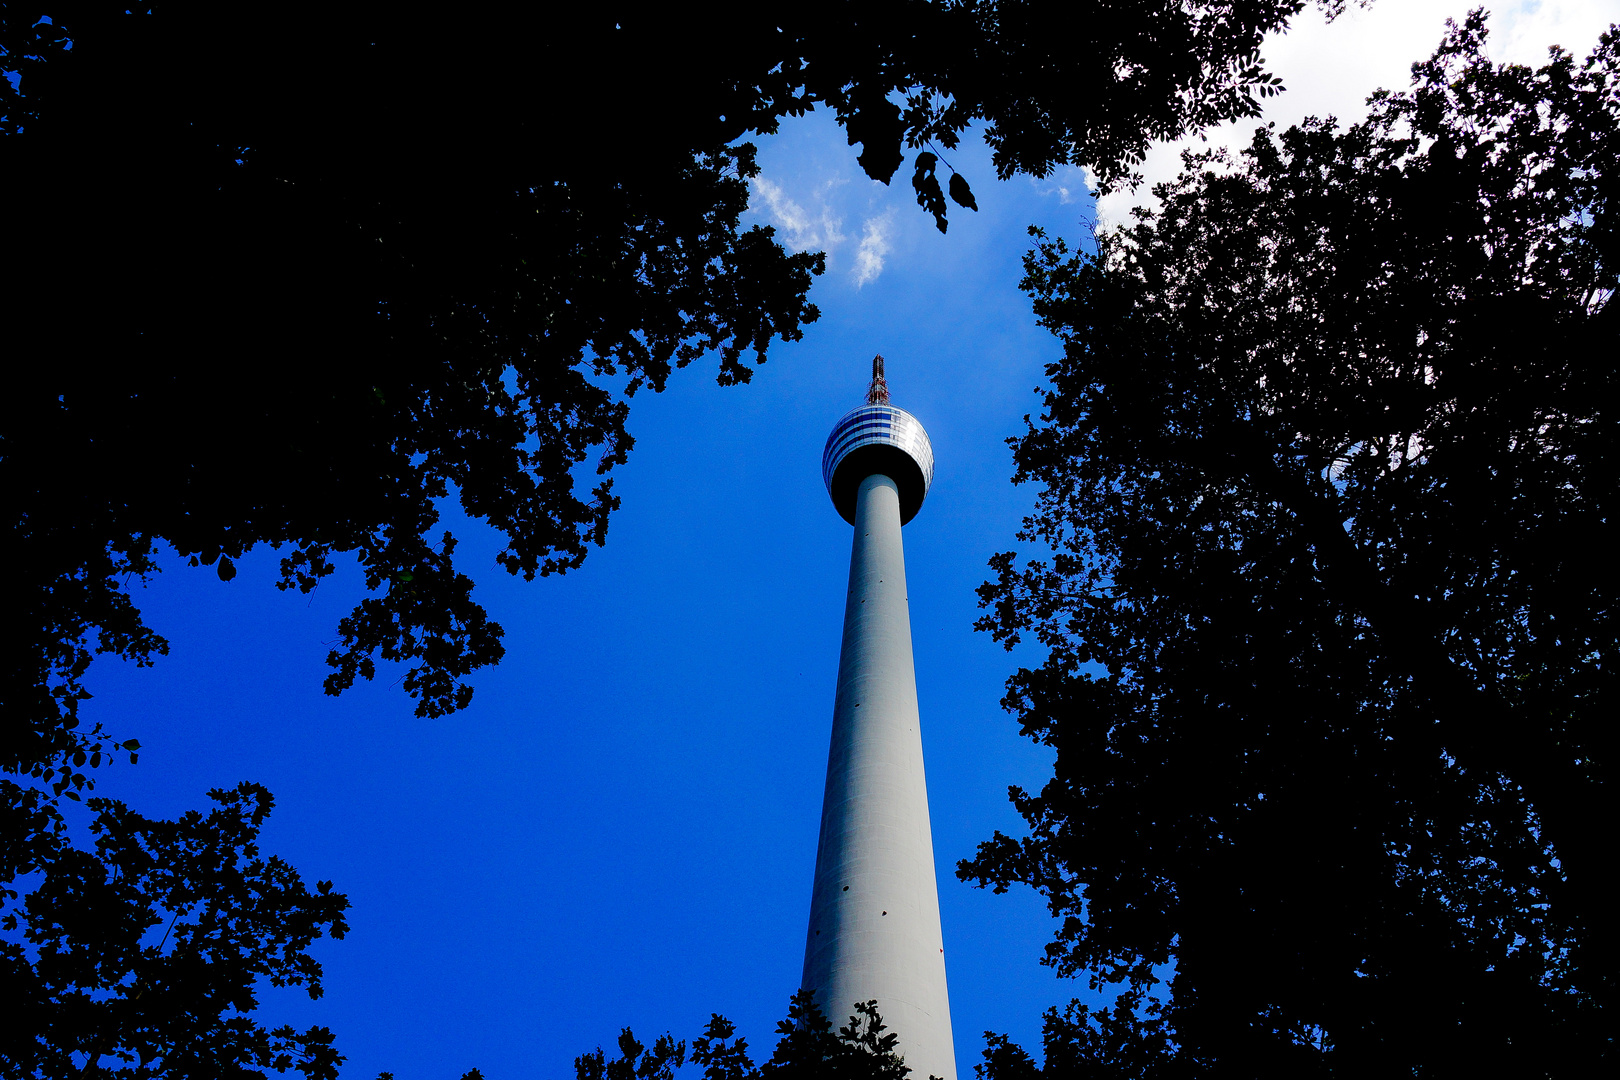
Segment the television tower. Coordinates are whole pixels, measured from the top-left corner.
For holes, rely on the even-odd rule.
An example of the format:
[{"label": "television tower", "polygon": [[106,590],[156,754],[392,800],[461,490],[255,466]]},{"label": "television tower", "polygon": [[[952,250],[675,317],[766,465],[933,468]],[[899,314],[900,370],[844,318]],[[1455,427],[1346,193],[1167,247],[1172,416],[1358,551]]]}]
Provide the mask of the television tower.
[{"label": "television tower", "polygon": [[837,1028],[849,1018],[857,1001],[874,1000],[915,1080],[957,1080],[955,1064],[913,661],[901,528],[919,511],[933,477],[933,453],[926,431],[912,415],[890,404],[881,355],[875,359],[867,403],[838,420],[823,450],[823,476],[837,511],[855,527],[821,826],[802,983]]}]

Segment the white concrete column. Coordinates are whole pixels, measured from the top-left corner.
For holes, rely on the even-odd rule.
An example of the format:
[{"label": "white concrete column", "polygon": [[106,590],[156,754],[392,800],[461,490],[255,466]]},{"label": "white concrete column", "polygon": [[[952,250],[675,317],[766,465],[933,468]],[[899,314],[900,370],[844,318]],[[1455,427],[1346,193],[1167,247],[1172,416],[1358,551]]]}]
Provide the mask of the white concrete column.
[{"label": "white concrete column", "polygon": [[837,1028],[847,1022],[854,1002],[875,999],[915,1080],[957,1080],[955,1065],[915,681],[897,486],[887,475],[868,476],[859,491],[827,777],[802,985],[815,990],[818,1003]]}]

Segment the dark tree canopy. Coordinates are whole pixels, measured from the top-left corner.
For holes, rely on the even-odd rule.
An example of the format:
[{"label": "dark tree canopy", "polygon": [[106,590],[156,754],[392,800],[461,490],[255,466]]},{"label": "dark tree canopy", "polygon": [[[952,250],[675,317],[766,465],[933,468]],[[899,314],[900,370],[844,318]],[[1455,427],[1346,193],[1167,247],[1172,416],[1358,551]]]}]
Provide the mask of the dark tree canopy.
[{"label": "dark tree canopy", "polygon": [[1025,1050],[1002,1035],[986,1032],[982,1063],[974,1068],[980,1080],[1072,1080],[1076,1078],[1105,1078],[1109,1080],[1147,1080],[1163,1075],[1172,1047],[1160,1006],[1140,990],[1133,989],[1121,994],[1112,1007],[1094,1008],[1075,1001],[1062,1011],[1052,1007],[1043,1015],[1042,1036],[1043,1062],[1038,1066]]},{"label": "dark tree canopy", "polygon": [[618,1041],[619,1056],[611,1059],[602,1048],[576,1058],[576,1080],[674,1080],[675,1070],[689,1062],[702,1068],[704,1080],[906,1080],[911,1072],[895,1049],[897,1036],[887,1030],[876,1002],[859,1002],[846,1024],[836,1029],[816,1005],[809,991],[801,990],[791,998],[788,1016],[777,1025],[779,1041],[770,1059],[756,1066],[749,1053],[746,1039],[735,1037],[735,1026],[716,1013],[688,1051],[687,1044],[666,1034],[649,1048],[636,1039],[629,1027],[623,1030]]},{"label": "dark tree canopy", "polygon": [[[818,106],[835,111],[868,174],[887,183],[907,160],[918,201],[945,229],[948,199],[971,210],[975,196],[945,158],[971,123],[983,121],[1000,176],[1087,163],[1108,181],[1124,180],[1149,141],[1254,111],[1276,84],[1257,65],[1260,36],[1301,10],[1303,0],[853,1],[779,13],[754,5],[582,5],[407,10],[379,3],[249,5],[63,0],[0,7],[0,198],[7,211],[0,310],[7,380],[0,401],[3,597],[17,640],[0,679],[0,768],[76,798],[101,760],[139,748],[79,724],[85,672],[98,652],[151,664],[168,646],[134,606],[129,588],[155,572],[166,549],[231,580],[244,553],[266,544],[281,551],[280,587],[309,591],[348,557],[361,566],[369,594],[340,625],[325,689],[334,694],[396,661],[421,716],[443,716],[468,704],[471,672],[502,657],[501,629],[477,603],[438,513],[448,498],[504,535],[503,567],[529,577],[574,569],[604,536],[616,501],[609,474],[629,453],[628,397],[711,355],[720,383],[744,383],[775,340],[795,341],[818,314],[806,297],[821,256],[785,253],[768,229],[741,226],[756,152],[744,139]],[[53,808],[30,786],[5,781],[0,880],[89,857],[52,839]]]},{"label": "dark tree canopy", "polygon": [[1347,128],[1323,119],[1280,133],[1262,128],[1242,156],[1192,155],[1180,180],[1161,188],[1162,208],[1102,237],[1089,256],[1042,239],[1025,263],[1038,317],[1063,339],[1041,414],[1015,446],[1019,480],[1039,484],[1038,507],[1021,536],[1050,554],[1024,563],[998,555],[982,625],[1010,645],[1029,635],[1049,650],[1045,664],[1011,679],[1006,702],[1030,736],[1056,750],[1055,775],[1040,793],[1012,792],[1032,834],[988,841],[959,873],[1000,889],[1019,881],[1042,891],[1063,923],[1047,959],[1061,970],[1144,992],[1172,964],[1159,1074],[1595,1075],[1612,1068],[1616,950],[1611,884],[1617,640],[1617,273],[1620,269],[1620,38],[1613,27],[1584,63],[1556,51],[1545,67],[1493,66],[1484,55],[1484,15],[1475,12],[1415,74],[1410,91],[1375,95],[1367,122]]},{"label": "dark tree canopy", "polygon": [[228,9],[197,4],[67,5],[60,20],[74,47],[25,72],[22,87],[38,112],[0,142],[11,225],[3,315],[12,372],[1,415],[8,560],[34,651],[5,690],[7,763],[28,768],[84,741],[69,733],[90,652],[111,651],[145,662],[165,648],[132,607],[124,582],[152,572],[159,542],[231,578],[237,557],[260,543],[283,547],[282,587],[312,589],[343,552],[359,557],[372,595],[343,621],[327,687],[332,693],[373,672],[377,657],[407,664],[404,684],[427,716],[466,705],[468,672],[501,656],[500,636],[453,562],[454,541],[435,529],[435,501],[451,494],[506,535],[505,567],[529,576],[577,567],[616,503],[605,474],[630,448],[623,388],[661,387],[672,367],[718,350],[722,381],[742,381],[774,335],[792,339],[815,313],[804,297],[818,257],[786,254],[763,229],[740,229],[753,153],[704,138],[638,162],[630,180],[575,158],[553,140],[544,85],[532,81],[541,17],[491,29],[471,18],[414,22],[365,8]]},{"label": "dark tree canopy", "polygon": [[39,876],[21,904],[0,902],[0,979],[5,986],[6,1020],[0,1027],[0,1066],[7,1077],[101,1076],[137,1080],[201,1077],[264,1077],[267,1069],[335,1080],[341,1059],[328,1029],[263,1028],[253,1017],[258,983],[304,987],[313,999],[322,995],[322,967],[306,951],[320,936],[344,937],[348,900],[324,880],[311,890],[284,860],[259,853],[257,835],[273,804],[270,794],[258,785],[209,792],[218,806],[205,815],[194,811],[174,821],[149,819],[110,799],[92,799],[94,850],[69,847],[58,818],[54,829],[41,822],[51,850],[23,870]]},{"label": "dark tree canopy", "polygon": [[942,186],[937,166],[971,122],[983,120],[1002,176],[1082,162],[1119,179],[1151,140],[1253,111],[1275,83],[1257,67],[1259,38],[1299,10],[1304,0],[1142,0],[1136,3],[839,3],[784,15],[743,3],[682,7],[617,4],[408,14],[391,5],[223,7],[179,0],[127,5],[68,1],[0,14],[0,181],[10,214],[0,311],[11,369],[0,415],[0,486],[12,517],[5,553],[30,648],[3,690],[6,767],[28,770],[98,741],[74,730],[84,668],[97,650],[148,662],[166,647],[133,606],[124,583],[152,573],[163,544],[229,579],[241,554],[263,543],[283,548],[282,587],[311,589],[343,555],[359,559],[372,595],[343,622],[326,689],[334,693],[396,660],[422,715],[444,715],[469,701],[468,673],[501,657],[501,630],[472,598],[434,505],[447,496],[506,536],[505,568],[529,576],[574,568],[604,535],[616,500],[606,475],[631,449],[626,396],[706,353],[718,353],[720,382],[744,382],[773,339],[795,340],[817,313],[805,296],[820,256],[786,254],[766,229],[739,227],[755,153],[742,139],[821,104],[836,111],[869,174],[887,183],[911,150],[918,200],[946,224],[945,188],[965,207],[975,200],[962,176]]}]

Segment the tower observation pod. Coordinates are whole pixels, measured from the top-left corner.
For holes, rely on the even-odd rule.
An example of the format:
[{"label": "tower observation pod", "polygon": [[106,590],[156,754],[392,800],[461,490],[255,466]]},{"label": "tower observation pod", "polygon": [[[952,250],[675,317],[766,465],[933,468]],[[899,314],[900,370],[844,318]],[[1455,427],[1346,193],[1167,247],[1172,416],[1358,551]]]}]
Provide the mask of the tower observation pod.
[{"label": "tower observation pod", "polygon": [[874,1000],[915,1080],[957,1080],[915,682],[901,527],[919,511],[933,477],[933,453],[927,434],[916,418],[890,404],[881,356],[876,358],[867,403],[839,419],[823,451],[823,476],[836,509],[855,527],[828,765],[802,983],[837,1029],[847,1021],[856,1002]]}]

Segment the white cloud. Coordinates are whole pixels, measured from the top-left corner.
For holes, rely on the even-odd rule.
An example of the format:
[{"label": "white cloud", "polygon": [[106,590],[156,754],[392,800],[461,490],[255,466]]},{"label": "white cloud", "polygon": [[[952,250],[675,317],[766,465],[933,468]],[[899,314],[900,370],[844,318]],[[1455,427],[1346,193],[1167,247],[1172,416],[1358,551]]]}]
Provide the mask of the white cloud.
[{"label": "white cloud", "polygon": [[[842,218],[834,214],[830,203],[823,201],[821,209],[821,220],[822,236],[825,246],[829,249],[836,247],[846,239],[845,235],[841,232]],[[843,181],[832,180],[823,185],[821,192],[824,201],[826,191],[833,186],[843,183]]]},{"label": "white cloud", "polygon": [[894,212],[892,208],[877,217],[868,218],[864,223],[864,232],[855,256],[855,264],[850,272],[857,289],[877,278],[883,270],[885,257],[890,251],[889,238],[892,232]]},{"label": "white cloud", "polygon": [[[1410,84],[1410,65],[1429,56],[1441,40],[1447,17],[1460,21],[1481,0],[1377,0],[1368,10],[1353,5],[1330,24],[1315,6],[1300,14],[1285,33],[1270,35],[1261,48],[1268,70],[1281,77],[1287,92],[1264,103],[1262,118],[1220,125],[1206,133],[1207,142],[1195,138],[1153,145],[1140,169],[1145,181],[1135,192],[1117,191],[1098,198],[1100,222],[1113,225],[1127,221],[1132,207],[1152,204],[1151,186],[1179,173],[1181,152],[1186,148],[1225,147],[1235,150],[1247,145],[1257,124],[1275,122],[1281,130],[1311,116],[1334,116],[1347,125],[1365,118],[1365,98],[1377,88],[1404,89]],[[1497,62],[1543,64],[1549,45],[1559,44],[1578,57],[1587,54],[1610,22],[1620,21],[1620,0],[1499,0],[1489,20],[1488,53]]]},{"label": "white cloud", "polygon": [[841,231],[842,218],[834,213],[826,196],[843,182],[835,178],[820,185],[813,196],[816,206],[815,212],[808,211],[799,203],[788,196],[783,186],[763,176],[757,176],[752,181],[751,210],[763,216],[781,232],[783,244],[795,251],[815,249],[830,250],[847,239]]},{"label": "white cloud", "polygon": [[1060,205],[1066,205],[1075,202],[1077,198],[1088,193],[1092,187],[1090,172],[1071,166],[1065,166],[1058,169],[1051,175],[1045,178],[1029,177],[1028,181],[1035,192],[1042,197],[1057,196]]},{"label": "white cloud", "polygon": [[[895,232],[893,207],[884,207],[886,190],[870,191],[849,188],[849,180],[837,176],[821,180],[808,194],[800,186],[797,199],[788,193],[795,180],[792,174],[781,184],[761,174],[752,179],[750,209],[776,228],[782,243],[794,251],[821,250],[827,253],[830,266],[838,268],[847,260],[850,280],[857,290],[882,274]],[[852,253],[846,248],[850,238],[842,230],[845,209],[863,217],[862,234]],[[864,196],[866,204],[864,210],[850,204]]]},{"label": "white cloud", "polygon": [[1497,61],[1533,64],[1545,63],[1548,47],[1557,44],[1579,57],[1590,51],[1603,31],[1612,23],[1620,22],[1620,3],[1615,0],[1575,0],[1571,2],[1545,1],[1502,6],[1502,12],[1492,20],[1491,54]]},{"label": "white cloud", "polygon": [[764,204],[762,209],[752,198],[750,208],[766,217],[782,234],[783,243],[795,250],[804,250],[815,244],[811,218],[800,204],[788,197],[782,187],[762,175],[752,180],[752,191]]}]

